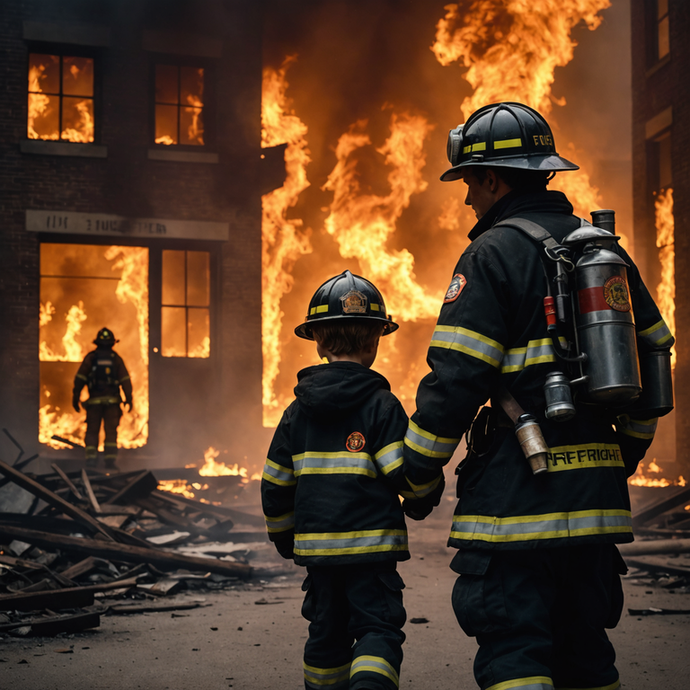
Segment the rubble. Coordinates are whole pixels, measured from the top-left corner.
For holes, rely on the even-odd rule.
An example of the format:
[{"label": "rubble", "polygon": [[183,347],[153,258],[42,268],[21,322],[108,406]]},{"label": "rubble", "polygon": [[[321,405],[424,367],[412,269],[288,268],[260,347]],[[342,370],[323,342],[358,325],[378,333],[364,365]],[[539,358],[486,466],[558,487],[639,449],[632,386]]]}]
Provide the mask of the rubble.
[{"label": "rubble", "polygon": [[70,472],[53,462],[50,473],[37,475],[23,470],[37,455],[22,461],[23,450],[5,429],[5,433],[21,452],[12,465],[0,460],[0,487],[12,484],[31,495],[31,503],[0,500],[0,633],[18,636],[72,633],[99,627],[101,616],[156,611],[175,611],[206,605],[202,602],[176,601],[160,602],[161,597],[171,597],[181,590],[215,589],[240,586],[257,576],[265,577],[283,574],[284,567],[254,568],[247,560],[261,542],[268,544],[261,516],[159,490],[157,476],[149,470],[108,474],[89,467]]}]

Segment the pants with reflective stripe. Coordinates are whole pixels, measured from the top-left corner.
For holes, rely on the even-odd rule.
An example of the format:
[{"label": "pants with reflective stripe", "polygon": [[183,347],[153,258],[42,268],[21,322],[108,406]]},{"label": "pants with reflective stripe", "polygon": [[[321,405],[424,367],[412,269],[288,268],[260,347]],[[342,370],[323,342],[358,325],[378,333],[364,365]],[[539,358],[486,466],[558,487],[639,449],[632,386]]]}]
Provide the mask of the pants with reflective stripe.
[{"label": "pants with reflective stripe", "polygon": [[105,457],[114,461],[117,455],[117,431],[122,412],[119,404],[101,404],[89,405],[85,405],[86,411],[86,418],[87,428],[85,436],[85,446],[89,449],[94,449],[91,454],[87,454],[87,459],[95,459],[96,455],[95,449],[98,447],[98,439],[102,421],[105,432]]},{"label": "pants with reflective stripe", "polygon": [[305,687],[309,690],[362,690],[367,689],[395,690],[399,685],[398,677],[403,655],[401,649],[406,635],[401,631],[407,617],[402,602],[403,581],[396,569],[396,562],[386,562],[347,566],[309,566],[303,588],[306,592],[301,614],[309,621],[309,636],[304,650]]},{"label": "pants with reflective stripe", "polygon": [[618,673],[614,665],[615,653],[604,629],[617,626],[622,611],[623,597],[620,574],[627,569],[614,545],[601,545],[493,552],[484,574],[477,574],[478,570],[453,564],[453,569],[460,573],[453,590],[452,603],[458,622],[467,635],[476,636],[479,646],[474,666],[475,678],[482,689],[542,690],[552,685],[556,688],[598,689],[618,687]]}]

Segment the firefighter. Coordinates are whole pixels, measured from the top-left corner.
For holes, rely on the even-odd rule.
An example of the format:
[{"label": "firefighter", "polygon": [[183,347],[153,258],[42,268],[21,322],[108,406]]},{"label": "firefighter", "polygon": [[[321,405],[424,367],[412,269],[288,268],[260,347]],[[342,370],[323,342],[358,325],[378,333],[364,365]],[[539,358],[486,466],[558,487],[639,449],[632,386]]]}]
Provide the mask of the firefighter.
[{"label": "firefighter", "polygon": [[304,654],[304,680],[306,689],[393,690],[398,688],[406,614],[402,601],[402,580],[396,569],[396,562],[409,559],[405,521],[398,493],[406,497],[406,511],[416,502],[402,474],[402,442],[407,426],[407,416],[384,377],[370,369],[376,357],[379,339],[399,328],[386,313],[383,298],[375,285],[347,271],[326,281],[312,297],[306,321],[294,330],[299,337],[316,341],[318,355],[330,363],[309,367],[299,372],[294,402],[287,408],[275,432],[264,469],[261,488],[263,508],[269,536],[282,556],[308,568],[302,614],[310,623]]},{"label": "firefighter", "polygon": [[98,333],[94,342],[96,349],[88,353],[80,365],[74,380],[72,403],[75,410],[80,413],[80,394],[83,387],[88,386],[89,398],[82,403],[86,411],[87,428],[85,438],[85,454],[87,464],[95,464],[101,423],[103,423],[105,433],[104,456],[106,469],[116,469],[117,449],[117,430],[122,413],[121,404],[122,400],[120,388],[124,394],[124,401],[128,411],[132,410],[132,385],[124,360],[112,349],[117,341],[109,328],[102,328]]},{"label": "firefighter", "polygon": [[[453,609],[464,633],[477,638],[479,646],[474,665],[475,680],[483,690],[551,690],[557,688],[612,690],[620,686],[613,648],[604,629],[616,626],[624,604],[620,576],[627,570],[615,544],[633,541],[627,481],[653,440],[657,419],[631,405],[627,414],[592,403],[574,384],[573,411],[563,422],[547,418],[544,385],[548,374],[556,372],[576,379],[575,371],[549,335],[543,303],[552,280],[543,244],[512,225],[520,219],[532,221],[558,244],[569,233],[587,224],[573,214],[573,207],[563,193],[546,189],[554,173],[578,168],[557,154],[551,130],[539,113],[523,104],[507,102],[482,107],[448,136],[448,155],[452,167],[441,175],[442,181],[461,180],[468,186],[465,203],[473,208],[478,219],[468,236],[471,242],[454,268],[427,354],[430,371],[419,384],[415,411],[410,420],[403,451],[405,474],[418,495],[427,492],[427,513],[439,499],[432,487],[469,428],[468,454],[456,469],[458,500],[448,545],[458,550],[450,566],[458,575],[452,594]],[[630,295],[622,292],[613,308],[634,313],[633,340],[641,351],[667,353],[674,340],[631,259],[622,248],[615,249],[627,266]],[[536,419],[548,446],[546,471],[534,475],[515,435],[514,421],[500,404],[508,400]],[[592,289],[602,314],[608,314],[604,296]]]}]

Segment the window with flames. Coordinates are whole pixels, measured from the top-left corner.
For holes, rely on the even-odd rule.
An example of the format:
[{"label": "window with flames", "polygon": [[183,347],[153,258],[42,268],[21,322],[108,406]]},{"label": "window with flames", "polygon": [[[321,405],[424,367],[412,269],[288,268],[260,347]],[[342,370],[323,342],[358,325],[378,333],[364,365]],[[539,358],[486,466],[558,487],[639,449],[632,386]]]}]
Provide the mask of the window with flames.
[{"label": "window with flames", "polygon": [[94,141],[94,59],[87,57],[64,55],[32,53],[29,56],[28,79],[28,105],[27,138],[34,139],[64,141],[80,143],[90,143]]},{"label": "window with flames", "polygon": [[164,250],[162,254],[162,276],[161,353],[163,357],[209,358],[210,354],[210,253],[201,251]]},{"label": "window with flames", "polygon": [[176,65],[157,64],[155,68],[155,144],[167,145],[203,146],[205,142],[204,137],[204,92],[205,72],[204,68]]}]

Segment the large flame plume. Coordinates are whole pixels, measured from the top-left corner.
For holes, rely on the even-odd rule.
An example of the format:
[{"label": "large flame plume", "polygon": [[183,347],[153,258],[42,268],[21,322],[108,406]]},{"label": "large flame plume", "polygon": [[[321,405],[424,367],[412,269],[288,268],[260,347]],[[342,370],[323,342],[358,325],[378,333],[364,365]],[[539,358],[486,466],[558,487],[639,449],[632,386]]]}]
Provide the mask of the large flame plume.
[{"label": "large flame plume", "polygon": [[[134,403],[132,411],[123,415],[118,431],[118,446],[126,448],[142,447],[147,442],[149,410],[148,363],[148,249],[141,247],[112,246],[105,249],[104,258],[111,263],[112,271],[120,274],[115,286],[115,296],[120,303],[133,305],[136,315],[137,328],[132,330],[131,323],[111,323],[112,329],[132,333],[137,343],[137,357],[124,356],[131,377],[134,393]],[[88,312],[83,300],[78,300],[64,313],[65,331],[60,340],[63,352],[57,352],[57,347],[42,336],[39,343],[39,361],[44,362],[70,362],[76,365],[72,368],[67,369],[59,384],[69,392],[77,366],[92,348],[91,342],[96,330],[89,336],[82,332],[83,325],[88,319]],[[39,442],[55,448],[69,447],[51,437],[55,435],[77,444],[83,444],[86,426],[83,412],[77,413],[52,404],[50,400],[66,392],[53,389],[51,385],[43,385],[42,396],[49,401],[39,407]],[[42,330],[55,319],[56,308],[49,300],[41,304],[39,324]],[[82,401],[88,397],[83,389]],[[67,253],[70,245],[64,245]]]},{"label": "large flame plume", "polygon": [[[610,0],[537,0],[527,3],[523,0],[473,0],[469,2],[446,5],[446,14],[437,24],[436,40],[431,48],[439,62],[445,66],[458,62],[469,69],[463,75],[475,91],[463,101],[462,108],[465,121],[475,110],[485,105],[501,101],[517,101],[533,107],[544,115],[550,112],[554,103],[560,106],[567,104],[565,98],[555,98],[552,93],[555,68],[571,62],[576,43],[572,36],[572,29],[583,20],[591,31],[601,24],[600,11],[610,6]],[[601,206],[598,190],[591,185],[589,175],[581,169],[557,176],[552,185],[566,193],[579,215],[588,218],[589,212]],[[559,153],[567,158],[569,146],[561,147]]]},{"label": "large flame plume", "polygon": [[263,368],[262,395],[265,426],[276,426],[285,401],[277,399],[273,386],[279,372],[281,357],[281,335],[282,321],[281,298],[291,290],[294,280],[291,272],[295,262],[301,255],[311,252],[310,231],[304,228],[301,219],[287,219],[288,211],[297,203],[300,193],[310,185],[305,171],[310,159],[306,138],[307,128],[291,109],[290,101],[286,97],[287,82],[286,72],[293,58],[287,58],[280,70],[264,69],[262,91],[262,148],[286,144],[285,155],[286,178],[283,185],[262,197],[262,342]]},{"label": "large flame plume", "polygon": [[[671,332],[675,334],[675,255],[674,232],[673,197],[673,188],[668,188],[658,194],[655,200],[656,245],[659,249],[659,261],[661,265],[661,278],[657,288],[657,303],[663,317]],[[672,349],[672,367],[675,368],[675,345]]]}]

